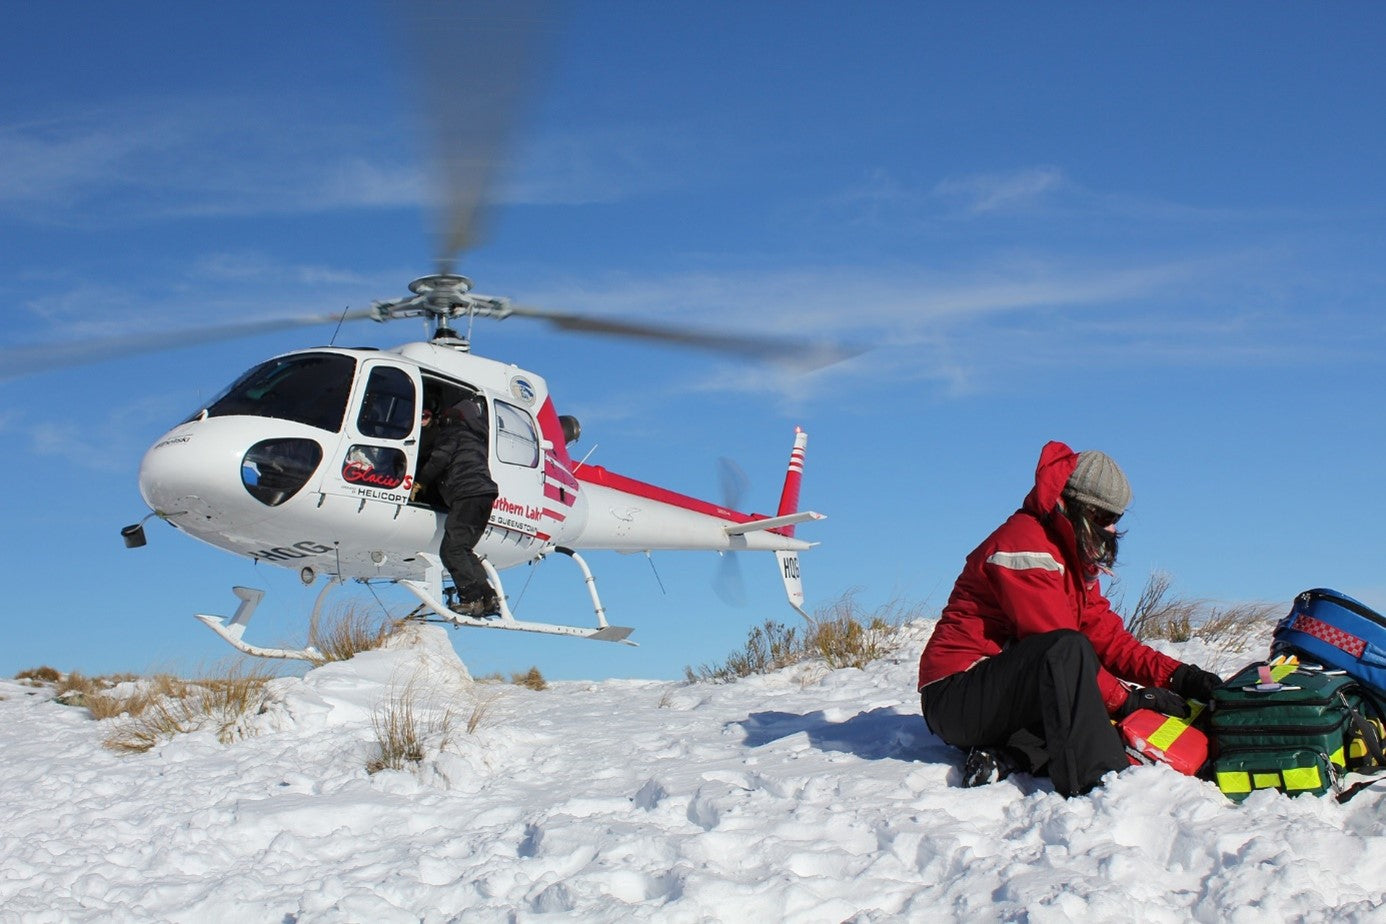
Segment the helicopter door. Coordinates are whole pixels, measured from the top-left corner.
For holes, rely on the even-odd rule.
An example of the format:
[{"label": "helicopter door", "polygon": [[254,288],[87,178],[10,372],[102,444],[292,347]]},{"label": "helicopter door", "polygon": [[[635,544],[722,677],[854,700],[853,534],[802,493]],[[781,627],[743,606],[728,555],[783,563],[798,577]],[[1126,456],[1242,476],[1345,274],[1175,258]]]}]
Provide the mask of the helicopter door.
[{"label": "helicopter door", "polygon": [[324,492],[359,497],[363,502],[376,501],[398,504],[407,504],[418,447],[418,399],[420,386],[417,369],[381,360],[368,360],[363,365],[343,429],[344,438],[339,446],[338,457],[326,470]]},{"label": "helicopter door", "polygon": [[543,521],[544,491],[543,447],[537,425],[529,411],[505,400],[493,399],[492,404],[492,425],[494,445],[491,473],[499,488],[499,496],[492,513],[492,524],[503,528],[508,538],[522,545],[527,545],[537,541],[546,528]]}]

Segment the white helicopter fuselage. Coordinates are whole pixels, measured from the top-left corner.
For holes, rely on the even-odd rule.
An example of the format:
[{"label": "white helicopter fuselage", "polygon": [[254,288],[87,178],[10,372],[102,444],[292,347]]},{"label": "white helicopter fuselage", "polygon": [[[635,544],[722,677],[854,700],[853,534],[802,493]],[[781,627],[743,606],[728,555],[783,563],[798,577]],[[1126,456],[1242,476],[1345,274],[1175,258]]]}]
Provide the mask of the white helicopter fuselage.
[{"label": "white helicopter fuselage", "polygon": [[[674,549],[798,551],[812,544],[793,537],[793,528],[574,462],[567,451],[564,428],[542,377],[511,365],[479,357],[445,341],[411,343],[389,350],[325,348],[286,353],[255,368],[209,405],[161,437],[145,454],[138,477],[142,496],[154,513],[193,537],[236,554],[300,571],[306,583],[323,574],[348,579],[419,580],[428,568],[420,553],[437,552],[446,513],[437,505],[410,499],[421,454],[421,408],[443,409],[472,394],[484,400],[490,423],[490,472],[499,489],[488,527],[476,551],[498,570],[532,561],[558,548],[630,551]],[[779,512],[790,513],[797,502],[797,476],[793,463],[794,490]],[[794,449],[802,462],[802,439]]]}]

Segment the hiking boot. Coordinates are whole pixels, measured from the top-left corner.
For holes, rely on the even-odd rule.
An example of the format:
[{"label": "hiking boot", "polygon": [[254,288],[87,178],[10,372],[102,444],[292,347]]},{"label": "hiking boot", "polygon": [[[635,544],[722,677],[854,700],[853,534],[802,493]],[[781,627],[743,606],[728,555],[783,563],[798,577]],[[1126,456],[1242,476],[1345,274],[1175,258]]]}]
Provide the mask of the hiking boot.
[{"label": "hiking boot", "polygon": [[482,616],[499,616],[501,613],[501,603],[500,599],[494,592],[490,592],[481,599],[480,603]]},{"label": "hiking boot", "polygon": [[486,612],[483,600],[471,600],[450,604],[448,609],[456,614],[472,618],[482,618]]},{"label": "hiking boot", "polygon": [[964,762],[961,785],[966,788],[982,786],[1002,781],[1020,769],[1013,757],[1002,748],[995,747],[977,746],[970,750]]}]

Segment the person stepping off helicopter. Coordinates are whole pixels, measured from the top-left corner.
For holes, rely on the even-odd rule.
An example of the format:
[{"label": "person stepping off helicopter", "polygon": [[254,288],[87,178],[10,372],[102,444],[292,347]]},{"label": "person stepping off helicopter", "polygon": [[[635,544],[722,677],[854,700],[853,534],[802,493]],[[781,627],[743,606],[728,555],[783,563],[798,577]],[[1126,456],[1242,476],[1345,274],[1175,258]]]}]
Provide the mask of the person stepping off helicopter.
[{"label": "person stepping off helicopter", "polygon": [[486,530],[498,490],[489,468],[489,448],[488,425],[484,399],[474,395],[443,411],[429,454],[419,469],[415,493],[421,493],[433,486],[447,509],[443,540],[440,547],[440,557],[454,583],[457,599],[449,608],[460,615],[479,618],[500,613],[500,600],[488,581],[474,548]]}]

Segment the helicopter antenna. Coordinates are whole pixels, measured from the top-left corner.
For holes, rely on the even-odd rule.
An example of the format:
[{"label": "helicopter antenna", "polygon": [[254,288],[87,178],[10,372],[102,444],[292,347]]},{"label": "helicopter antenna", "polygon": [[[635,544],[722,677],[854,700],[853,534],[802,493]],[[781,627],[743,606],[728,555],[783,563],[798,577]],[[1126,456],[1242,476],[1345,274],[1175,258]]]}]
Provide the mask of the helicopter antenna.
[{"label": "helicopter antenna", "polygon": [[344,306],[343,313],[339,316],[336,327],[332,336],[329,342],[329,346],[335,345],[335,341],[340,331],[350,306]]},{"label": "helicopter antenna", "polygon": [[574,473],[578,469],[582,467],[599,446],[599,444],[594,444],[590,450],[578,461],[574,467]]},{"label": "helicopter antenna", "polygon": [[647,550],[645,553],[647,560],[651,566],[652,572],[663,595],[667,596],[667,591],[664,586],[661,578],[653,560],[651,553]]}]

